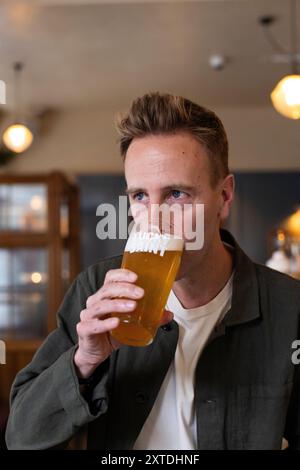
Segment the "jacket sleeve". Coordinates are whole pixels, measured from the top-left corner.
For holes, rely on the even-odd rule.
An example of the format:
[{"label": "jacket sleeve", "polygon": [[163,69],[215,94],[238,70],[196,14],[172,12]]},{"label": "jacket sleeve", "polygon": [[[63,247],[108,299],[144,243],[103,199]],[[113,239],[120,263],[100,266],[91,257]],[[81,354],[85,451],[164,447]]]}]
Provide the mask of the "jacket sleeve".
[{"label": "jacket sleeve", "polygon": [[17,375],[12,388],[10,401],[11,409],[6,432],[6,441],[9,449],[46,449],[65,448],[68,442],[79,430],[83,426],[107,411],[107,392],[106,388],[108,367],[103,367],[109,359],[98,368],[98,375],[99,379],[92,392],[91,400],[97,402],[97,407],[91,407],[81,393],[73,362],[73,358],[77,345],[76,325],[79,320],[80,312],[85,306],[87,297],[93,293],[81,275],[73,283],[66,295],[58,313],[58,328],[50,334],[34,356],[32,362]]}]

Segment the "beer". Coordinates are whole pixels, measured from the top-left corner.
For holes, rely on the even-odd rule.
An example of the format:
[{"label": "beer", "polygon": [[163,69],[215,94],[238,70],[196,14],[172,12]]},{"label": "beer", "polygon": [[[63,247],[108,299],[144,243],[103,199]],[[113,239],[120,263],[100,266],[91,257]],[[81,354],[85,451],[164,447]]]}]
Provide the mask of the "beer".
[{"label": "beer", "polygon": [[127,313],[113,313],[111,316],[120,318],[121,321],[119,326],[111,332],[111,335],[121,343],[133,346],[145,346],[151,343],[156,334],[170,291],[180,265],[183,246],[183,240],[170,235],[153,233],[131,233],[124,251],[121,268],[126,268],[134,272],[138,275],[137,284],[145,290],[144,297],[137,301],[137,306],[134,311]]}]

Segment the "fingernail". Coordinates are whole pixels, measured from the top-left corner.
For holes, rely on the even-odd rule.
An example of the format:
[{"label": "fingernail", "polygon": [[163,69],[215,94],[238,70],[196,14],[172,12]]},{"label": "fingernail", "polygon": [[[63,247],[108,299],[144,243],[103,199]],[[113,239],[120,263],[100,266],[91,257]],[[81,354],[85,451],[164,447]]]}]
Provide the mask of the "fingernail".
[{"label": "fingernail", "polygon": [[137,276],[137,274],[133,272],[130,272],[129,274],[129,278],[133,280],[136,280]]},{"label": "fingernail", "polygon": [[141,287],[136,287],[133,292],[135,296],[140,297],[143,295],[144,295],[144,289],[140,288]]}]

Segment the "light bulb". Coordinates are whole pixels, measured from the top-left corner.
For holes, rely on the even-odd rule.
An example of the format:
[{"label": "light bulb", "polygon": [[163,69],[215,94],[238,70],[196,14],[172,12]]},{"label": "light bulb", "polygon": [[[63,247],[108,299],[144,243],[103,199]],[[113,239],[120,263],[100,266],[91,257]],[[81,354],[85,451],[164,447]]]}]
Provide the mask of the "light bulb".
[{"label": "light bulb", "polygon": [[10,150],[17,153],[21,153],[25,151],[25,150],[29,148],[33,141],[33,135],[29,128],[22,124],[15,124],[8,127],[3,134],[3,141],[6,147]]},{"label": "light bulb", "polygon": [[293,119],[300,119],[300,75],[290,75],[283,78],[277,85],[271,94],[271,98],[274,108],[280,113],[286,117]]},{"label": "light bulb", "polygon": [[42,279],[42,277],[41,273],[37,272],[33,272],[31,275],[31,281],[36,284],[37,284],[41,283]]}]

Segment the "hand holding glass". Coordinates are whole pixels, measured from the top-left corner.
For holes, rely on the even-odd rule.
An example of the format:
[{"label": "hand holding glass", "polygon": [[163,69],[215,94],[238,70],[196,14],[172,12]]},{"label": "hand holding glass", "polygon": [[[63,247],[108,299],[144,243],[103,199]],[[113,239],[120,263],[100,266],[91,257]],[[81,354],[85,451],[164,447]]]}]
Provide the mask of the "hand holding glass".
[{"label": "hand holding glass", "polygon": [[144,289],[145,293],[143,297],[137,301],[137,306],[135,310],[127,314],[113,313],[111,316],[120,318],[120,322],[119,326],[111,332],[111,336],[123,344],[134,346],[146,346],[152,342],[157,332],[168,297],[180,265],[183,248],[184,243],[182,239],[168,234],[135,232],[133,229],[128,239],[123,256],[121,268],[126,268],[136,273],[138,276],[136,284]]}]

